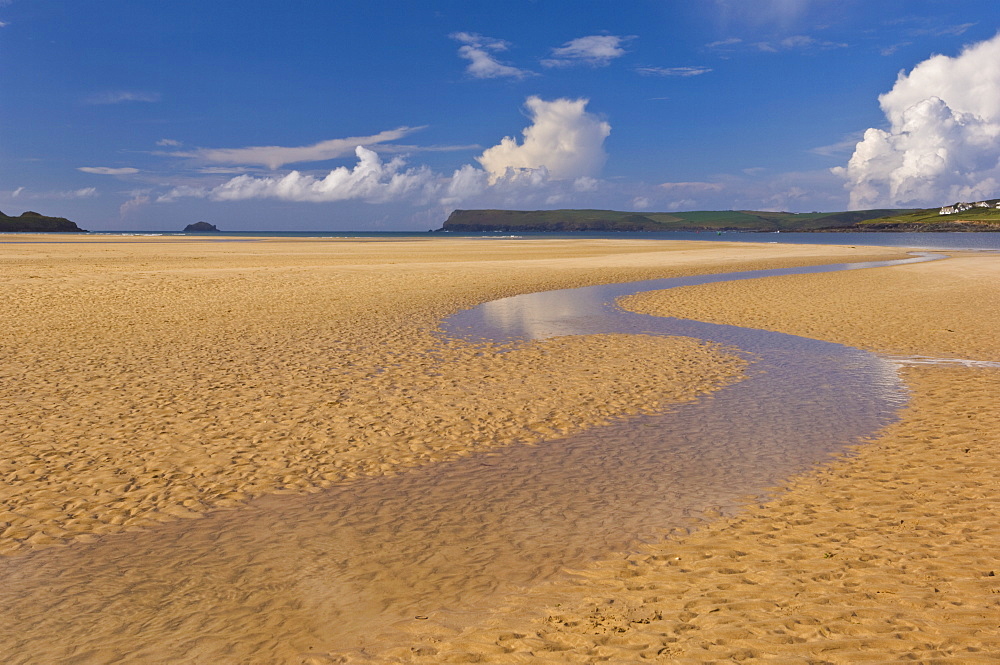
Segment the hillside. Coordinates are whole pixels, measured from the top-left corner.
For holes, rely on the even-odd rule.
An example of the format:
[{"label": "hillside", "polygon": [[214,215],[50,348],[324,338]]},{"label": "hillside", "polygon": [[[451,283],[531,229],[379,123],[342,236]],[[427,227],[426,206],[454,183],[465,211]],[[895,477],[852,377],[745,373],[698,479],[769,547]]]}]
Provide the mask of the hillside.
[{"label": "hillside", "polygon": [[[870,219],[861,223],[858,230],[936,231],[1000,231],[1000,211],[997,207],[1000,199],[990,199],[973,204],[959,203],[943,208],[933,208],[908,211],[900,211],[895,215]],[[955,210],[948,214],[942,214],[942,210]]]},{"label": "hillside", "polygon": [[32,211],[26,211],[16,218],[0,212],[0,232],[87,232],[83,229],[80,229],[75,223],[65,218],[44,216]]},{"label": "hillside", "polygon": [[911,210],[877,209],[864,211],[796,213],[756,211],[699,211],[662,213],[643,213],[601,210],[551,210],[529,211],[495,210],[454,210],[445,222],[441,230],[461,232],[498,231],[514,232],[523,231],[791,231],[854,230],[855,225],[870,219],[915,212]]}]

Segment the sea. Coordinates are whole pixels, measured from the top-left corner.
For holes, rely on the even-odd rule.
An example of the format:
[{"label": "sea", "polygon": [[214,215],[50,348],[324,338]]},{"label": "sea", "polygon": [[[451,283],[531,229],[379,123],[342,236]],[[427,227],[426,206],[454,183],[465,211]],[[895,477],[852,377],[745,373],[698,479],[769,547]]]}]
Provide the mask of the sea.
[{"label": "sea", "polygon": [[[132,236],[195,237],[223,242],[250,241],[260,238],[336,238],[394,240],[446,238],[517,239],[616,239],[683,240],[791,244],[856,245],[936,249],[1000,251],[1000,232],[933,232],[919,233],[897,232],[741,232],[737,231],[721,232],[710,231],[700,232],[493,232],[470,233],[429,231],[302,231],[192,232],[105,231],[86,233],[86,237],[101,236]],[[31,243],[21,233],[2,233],[0,237],[0,244]],[[53,233],[40,235],[63,236],[78,234]]]}]

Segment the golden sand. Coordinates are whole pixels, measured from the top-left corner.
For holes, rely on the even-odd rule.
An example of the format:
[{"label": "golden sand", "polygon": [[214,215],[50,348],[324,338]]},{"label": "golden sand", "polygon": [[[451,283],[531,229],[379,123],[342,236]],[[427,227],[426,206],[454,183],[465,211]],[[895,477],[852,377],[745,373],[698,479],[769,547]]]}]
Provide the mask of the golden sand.
[{"label": "golden sand", "polygon": [[[14,560],[34,550],[229,507],[235,520],[247,498],[282,492],[316,492],[361,477],[393,474],[497,446],[539,442],[629,414],[655,411],[737,380],[743,363],[722,350],[687,339],[616,335],[556,339],[501,349],[441,340],[432,332],[443,315],[512,293],[675,275],[899,257],[898,251],[870,248],[637,241],[461,240],[378,242],[316,240],[225,243],[199,240],[86,238],[0,245],[4,274],[0,416],[3,427],[1,549]],[[997,370],[917,367],[904,370],[915,396],[901,423],[853,457],[795,482],[772,502],[637,554],[609,558],[569,578],[528,590],[509,606],[460,629],[432,614],[407,627],[409,646],[381,652],[383,659],[423,662],[632,662],[646,658],[691,662],[772,655],[794,662],[850,662],[877,654],[959,655],[963,662],[997,653],[997,588],[989,559],[999,531],[989,510],[1000,458],[995,449]],[[857,273],[759,280],[738,299],[713,299],[730,323],[766,327],[747,313],[761,311],[772,328],[812,336],[895,353],[999,359],[979,324],[961,313],[971,284],[982,302],[998,303],[995,268],[978,258]],[[103,603],[78,597],[36,617],[25,607],[0,624],[0,647],[27,664],[43,656],[102,663],[148,631],[172,632],[162,651],[137,652],[122,662],[170,662],[167,653],[207,662],[345,662],[356,658],[348,648],[277,661],[273,643],[307,616],[301,602],[283,596],[280,585],[248,591],[246,611],[265,607],[269,635],[221,633],[216,622],[184,612],[214,606],[180,570],[176,605],[151,607],[148,620],[108,616],[87,634],[59,639],[58,627],[78,625],[75,614]],[[782,311],[765,304],[786,288],[824,278],[824,293],[850,293],[850,298]],[[867,337],[866,309],[906,322]],[[683,306],[699,301],[718,286],[691,287]],[[948,306],[949,319],[909,314]],[[996,311],[977,312],[995,331]],[[240,624],[238,604],[223,625]],[[859,275],[880,290],[859,290]]]},{"label": "golden sand", "polygon": [[[0,246],[6,284],[0,300],[5,361],[0,369],[0,393],[5,451],[0,463],[0,552],[8,553],[230,506],[268,492],[314,490],[363,475],[375,475],[517,441],[531,442],[690,398],[733,377],[741,365],[694,341],[633,336],[557,340],[522,345],[509,354],[461,342],[443,343],[432,334],[438,320],[462,307],[518,292],[716,269],[723,247],[643,242],[458,240],[379,242],[316,240],[225,242],[147,238],[92,238],[24,243],[29,236],[10,236],[18,242]],[[820,261],[850,253],[842,250],[764,249],[722,263],[730,267],[756,265],[753,260]]]},{"label": "golden sand", "polygon": [[953,259],[870,270],[766,278],[649,292],[622,299],[625,308],[646,313],[775,330],[849,345],[888,354],[919,355],[987,360],[1000,360],[1000,335],[996,334],[1000,313],[998,290],[1000,258],[994,253],[952,253]]},{"label": "golden sand", "polygon": [[[413,622],[411,646],[381,654],[391,662],[585,663],[596,662],[756,662],[793,663],[996,662],[1000,657],[1000,517],[994,507],[1000,483],[1000,368],[921,365],[901,369],[913,395],[899,422],[849,456],[776,489],[774,499],[686,535],[578,570],[575,578],[534,589],[481,624],[464,630]],[[968,254],[945,261],[858,272],[769,278],[747,282],[706,285],[638,295],[625,299],[629,309],[789,332],[891,353],[1000,361],[1000,345],[994,331],[1000,326],[1000,261],[993,255]]]}]

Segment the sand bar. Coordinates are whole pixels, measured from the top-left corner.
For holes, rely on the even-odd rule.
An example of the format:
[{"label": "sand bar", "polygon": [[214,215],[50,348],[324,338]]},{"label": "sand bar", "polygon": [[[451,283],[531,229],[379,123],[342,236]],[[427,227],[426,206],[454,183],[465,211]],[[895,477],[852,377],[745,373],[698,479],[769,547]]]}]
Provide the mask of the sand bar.
[{"label": "sand bar", "polygon": [[[474,447],[537,439],[695,395],[719,380],[709,375],[701,386],[674,380],[683,389],[672,397],[661,391],[677,370],[667,355],[627,345],[662,344],[650,339],[553,341],[499,356],[467,344],[443,345],[431,334],[438,320],[454,310],[515,292],[774,263],[827,262],[855,252],[838,248],[762,248],[732,254],[727,246],[656,242],[448,240],[428,242],[278,241],[228,243],[103,237],[0,246],[6,281],[2,296],[4,365],[0,368],[7,450],[0,463],[6,512],[0,516],[0,550],[10,552],[236,504],[248,497],[279,490],[299,491],[455,455]],[[866,255],[893,255],[877,248]]]},{"label": "sand bar", "polygon": [[[532,344],[500,354],[463,344],[443,344],[431,334],[437,320],[458,308],[516,292],[673,275],[899,256],[887,249],[626,241],[437,240],[429,242],[272,241],[246,243],[153,240],[0,245],[4,269],[13,276],[1,302],[8,324],[2,333],[6,353],[4,422],[13,424],[14,453],[6,460],[4,551],[17,558],[26,551],[199,514],[268,493],[316,491],[364,476],[380,475],[459,456],[483,447],[541,441],[627,414],[653,410],[691,398],[736,377],[739,367],[722,351],[685,340],[579,338]],[[22,622],[0,630],[23,646],[31,631]],[[279,606],[273,608],[275,625],[290,631]]]}]

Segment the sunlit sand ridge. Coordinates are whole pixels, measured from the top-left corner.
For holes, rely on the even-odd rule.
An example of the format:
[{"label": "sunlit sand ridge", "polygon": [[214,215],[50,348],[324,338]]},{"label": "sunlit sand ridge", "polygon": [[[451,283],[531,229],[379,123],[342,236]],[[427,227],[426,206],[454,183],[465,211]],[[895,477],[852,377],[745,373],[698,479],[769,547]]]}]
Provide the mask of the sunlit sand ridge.
[{"label": "sunlit sand ridge", "polygon": [[[343,646],[328,638],[349,621],[328,607],[336,588],[302,593],[304,555],[323,549],[300,532],[275,546],[282,534],[240,507],[249,497],[349,487],[352,478],[390,474],[506,444],[536,443],[613,419],[691,399],[737,378],[743,362],[694,340],[615,335],[560,339],[499,349],[441,340],[431,333],[439,318],[464,306],[521,291],[700,272],[894,256],[883,249],[747,246],[645,242],[444,240],[395,243],[316,241],[232,243],[86,239],[1,246],[9,279],[2,300],[7,361],[3,367],[5,441],[2,548],[6,551],[2,649],[26,663],[72,656],[77,661],[222,658],[268,662],[315,647]],[[424,599],[440,582],[432,577],[392,583]],[[505,538],[487,529],[470,529],[462,538]],[[175,542],[188,559],[163,554],[167,542]],[[226,506],[210,520],[182,521]],[[139,528],[135,536],[113,534]],[[262,527],[239,530],[241,522]]]}]

